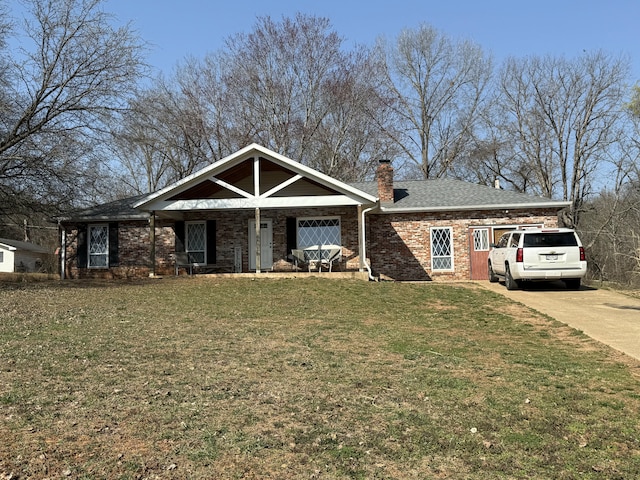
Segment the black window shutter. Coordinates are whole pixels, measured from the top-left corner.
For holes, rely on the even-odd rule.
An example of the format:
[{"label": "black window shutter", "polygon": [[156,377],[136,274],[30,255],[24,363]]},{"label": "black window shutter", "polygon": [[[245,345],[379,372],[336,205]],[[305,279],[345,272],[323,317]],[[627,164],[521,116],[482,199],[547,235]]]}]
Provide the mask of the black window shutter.
[{"label": "black window shutter", "polygon": [[295,217],[287,217],[286,222],[286,234],[287,250],[287,254],[297,247],[297,223]]},{"label": "black window shutter", "polygon": [[119,234],[119,227],[118,222],[112,222],[108,224],[109,246],[109,266],[114,267],[119,266],[119,246],[118,242]]},{"label": "black window shutter", "polygon": [[217,263],[216,260],[216,220],[208,220],[206,224],[206,234],[207,238],[206,242],[207,254],[207,264],[213,264]]},{"label": "black window shutter", "polygon": [[176,221],[174,226],[175,240],[175,252],[185,252],[185,221]]},{"label": "black window shutter", "polygon": [[77,250],[76,254],[77,260],[77,264],[78,268],[86,268],[88,265],[87,234],[87,225],[83,224],[78,226],[77,241]]}]

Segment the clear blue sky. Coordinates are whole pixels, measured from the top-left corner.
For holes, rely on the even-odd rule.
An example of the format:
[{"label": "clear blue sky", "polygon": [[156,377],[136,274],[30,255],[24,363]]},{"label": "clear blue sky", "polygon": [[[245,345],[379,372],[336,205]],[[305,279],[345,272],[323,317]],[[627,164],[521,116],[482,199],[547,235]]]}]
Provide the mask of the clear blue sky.
[{"label": "clear blue sky", "polygon": [[573,57],[584,51],[604,50],[614,54],[630,55],[634,82],[640,80],[640,0],[367,0],[232,0],[224,2],[216,0],[107,0],[103,6],[123,23],[130,21],[144,40],[153,45],[148,59],[153,66],[169,74],[177,63],[190,54],[198,58],[224,47],[224,40],[232,34],[251,31],[258,16],[270,15],[274,20],[300,12],[330,18],[333,27],[347,42],[347,47],[355,43],[371,45],[380,34],[392,39],[404,28],[414,28],[424,22],[457,39],[471,39],[493,54],[497,62],[510,55],[517,56],[555,54]]}]

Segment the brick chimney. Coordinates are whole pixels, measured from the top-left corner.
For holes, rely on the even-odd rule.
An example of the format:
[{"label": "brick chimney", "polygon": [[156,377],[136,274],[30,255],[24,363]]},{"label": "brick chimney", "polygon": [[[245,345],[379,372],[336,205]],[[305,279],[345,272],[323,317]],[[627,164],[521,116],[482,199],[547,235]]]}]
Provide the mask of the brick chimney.
[{"label": "brick chimney", "polygon": [[381,203],[394,203],[394,171],[390,160],[380,160],[378,170],[377,168],[376,174],[378,186],[378,196]]}]

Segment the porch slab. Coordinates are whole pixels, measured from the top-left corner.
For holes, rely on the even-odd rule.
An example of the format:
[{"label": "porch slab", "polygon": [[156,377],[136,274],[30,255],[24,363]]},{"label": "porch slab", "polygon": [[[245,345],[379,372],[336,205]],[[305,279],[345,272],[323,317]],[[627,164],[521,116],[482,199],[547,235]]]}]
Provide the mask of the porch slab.
[{"label": "porch slab", "polygon": [[368,281],[369,277],[367,272],[352,271],[340,272],[320,272],[314,271],[310,272],[304,271],[297,271],[286,272],[280,271],[278,272],[265,272],[257,273],[253,272],[247,273],[215,273],[207,274],[205,273],[193,275],[199,278],[272,278],[277,279],[300,278],[311,278],[315,277],[331,279],[353,279],[357,280]]}]

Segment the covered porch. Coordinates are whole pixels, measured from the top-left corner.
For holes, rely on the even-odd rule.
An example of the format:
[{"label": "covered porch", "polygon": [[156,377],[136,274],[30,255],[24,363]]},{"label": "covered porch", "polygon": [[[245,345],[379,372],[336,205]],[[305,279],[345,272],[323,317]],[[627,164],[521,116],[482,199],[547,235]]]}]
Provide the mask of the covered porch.
[{"label": "covered porch", "polygon": [[[157,245],[157,238],[167,239],[167,229],[173,231],[174,242],[172,256],[176,273],[185,271],[206,274],[220,274],[309,273],[310,266],[316,271],[329,266],[331,273],[366,273],[369,269],[366,259],[366,213],[377,204],[377,198],[260,146],[254,144],[140,201],[134,207],[149,214],[150,262],[152,276],[156,274],[158,246],[165,252],[170,245]],[[300,265],[299,250],[310,252],[306,260],[317,259],[316,265]],[[330,257],[322,251],[326,246],[332,246]]]}]

